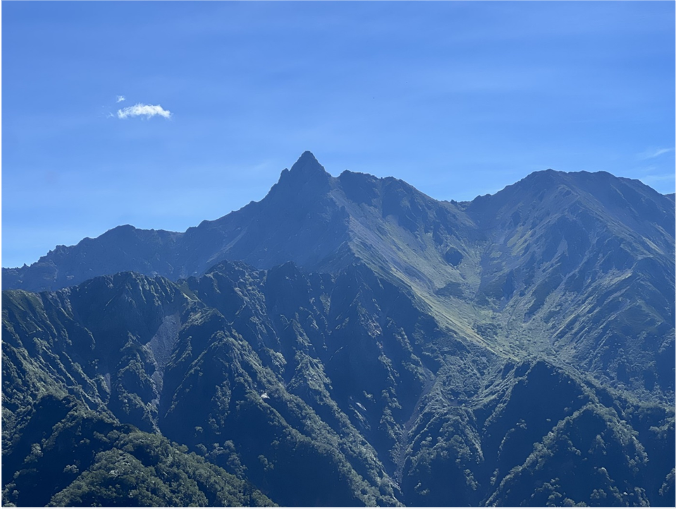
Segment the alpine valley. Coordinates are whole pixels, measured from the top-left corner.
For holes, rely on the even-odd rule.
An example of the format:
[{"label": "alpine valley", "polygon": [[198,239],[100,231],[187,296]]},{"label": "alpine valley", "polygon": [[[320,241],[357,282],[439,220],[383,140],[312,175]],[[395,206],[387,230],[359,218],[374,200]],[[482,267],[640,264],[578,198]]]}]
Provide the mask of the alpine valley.
[{"label": "alpine valley", "polygon": [[2,269],[2,503],[8,506],[141,505],[422,506],[675,506],[675,201],[638,181],[600,173],[539,171],[497,193],[466,202],[436,201],[401,180],[346,171],[334,178],[306,151],[261,201],[181,233],[121,226],[71,247],[59,246],[29,267]]}]

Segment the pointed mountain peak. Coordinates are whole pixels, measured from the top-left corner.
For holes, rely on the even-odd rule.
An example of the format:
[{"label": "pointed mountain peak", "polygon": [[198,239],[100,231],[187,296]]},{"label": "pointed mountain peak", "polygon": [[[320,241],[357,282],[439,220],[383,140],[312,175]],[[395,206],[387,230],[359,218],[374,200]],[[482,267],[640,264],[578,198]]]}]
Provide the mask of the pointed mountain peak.
[{"label": "pointed mountain peak", "polygon": [[292,173],[302,173],[306,174],[321,173],[325,174],[326,173],[324,168],[310,151],[305,151],[299,158],[295,164],[292,167],[290,171]]},{"label": "pointed mountain peak", "polygon": [[301,164],[311,164],[322,167],[311,151],[304,151],[292,168]]},{"label": "pointed mountain peak", "polygon": [[290,170],[286,169],[282,171],[279,183],[288,183],[296,187],[305,186],[310,184],[316,186],[324,186],[328,184],[332,178],[325,170],[324,168],[310,151],[305,151],[300,157]]}]

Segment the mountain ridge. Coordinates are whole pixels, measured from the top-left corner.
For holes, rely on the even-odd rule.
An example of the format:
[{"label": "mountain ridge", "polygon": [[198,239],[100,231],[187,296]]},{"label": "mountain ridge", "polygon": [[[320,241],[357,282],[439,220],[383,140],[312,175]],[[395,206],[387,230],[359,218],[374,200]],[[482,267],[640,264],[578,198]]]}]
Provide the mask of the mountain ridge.
[{"label": "mountain ridge", "polygon": [[[162,230],[145,230],[127,226],[116,227],[94,239],[86,238],[76,245],[68,247],[60,245],[32,265],[19,268],[3,268],[3,288],[24,288],[28,290],[56,289],[77,283],[95,275],[125,270],[133,270],[148,274],[162,274],[174,279],[200,273],[221,259],[244,260],[262,269],[292,259],[305,268],[315,270],[334,269],[341,267],[342,263],[325,262],[322,253],[315,259],[303,260],[294,254],[284,253],[276,258],[253,255],[253,246],[239,247],[238,243],[245,233],[238,221],[250,216],[261,215],[261,210],[271,202],[272,207],[279,208],[286,203],[297,202],[294,209],[289,208],[278,211],[288,224],[292,218],[303,222],[305,216],[320,212],[329,214],[321,208],[331,205],[326,201],[313,207],[313,197],[324,194],[339,183],[341,189],[330,196],[339,203],[339,210],[321,226],[341,229],[347,218],[343,215],[347,202],[359,205],[367,203],[370,195],[374,200],[379,187],[392,191],[392,198],[382,208],[382,215],[395,214],[406,228],[414,228],[412,211],[402,211],[398,204],[411,192],[431,204],[446,204],[423,194],[403,181],[392,178],[378,178],[369,175],[345,171],[336,178],[328,174],[311,152],[306,151],[290,170],[283,170],[279,180],[261,201],[251,203],[240,209],[215,220],[206,220],[182,233]],[[479,209],[475,204],[488,200],[525,181],[551,175],[573,175],[568,173],[546,170],[536,172],[495,194],[475,198],[464,210]],[[97,248],[97,244],[103,245],[96,257],[112,263],[101,263],[99,267],[85,267],[94,264],[86,252]],[[131,253],[120,254],[119,259],[115,259],[115,244],[125,242]],[[325,252],[330,253],[340,248],[342,242],[333,242]],[[179,253],[173,257],[151,252],[174,250]],[[306,194],[299,192],[310,184],[315,192]],[[256,221],[250,228],[262,227]],[[354,260],[348,253],[344,261]],[[455,211],[463,213],[455,202]],[[195,245],[202,246],[196,253]]]},{"label": "mountain ridge", "polygon": [[[223,261],[203,275],[176,282],[129,272],[95,278],[78,286],[52,292],[5,291],[3,299],[3,418],[7,431],[47,386],[107,414],[107,420],[162,434],[226,471],[244,478],[276,504],[337,504],[423,505],[480,504],[518,505],[575,502],[611,505],[667,504],[670,488],[657,495],[673,465],[663,452],[672,446],[674,411],[662,403],[636,401],[627,391],[616,391],[575,368],[561,367],[541,358],[512,361],[440,329],[432,318],[418,309],[404,292],[361,263],[346,268],[337,275],[306,273],[290,263],[261,271],[243,263]],[[574,447],[594,460],[573,477],[555,475],[558,465],[548,459],[564,455]],[[526,477],[551,483],[554,487],[536,491]],[[30,484],[24,475],[16,477],[20,495]],[[313,463],[315,472],[292,478],[285,473],[300,473]],[[99,466],[80,463],[80,469],[98,473]],[[159,352],[165,360],[159,375]]]},{"label": "mountain ridge", "polygon": [[[157,484],[163,491],[142,496],[155,503],[228,501],[293,506],[382,505],[387,506],[670,505],[674,502],[675,280],[674,202],[641,183],[603,173],[538,171],[496,193],[462,203],[434,200],[403,181],[347,171],[333,178],[308,151],[282,176],[265,197],[223,217],[177,233],[122,226],[70,248],[61,247],[22,272],[2,269],[13,281],[47,290],[3,290],[3,461],[3,503],[38,503],[119,502],[119,493],[98,491],[95,484],[123,466],[152,461],[169,471],[144,471],[143,490]],[[53,451],[70,448],[75,439],[95,443],[90,456],[57,460]],[[192,475],[180,486],[165,488],[174,459]],[[222,470],[233,476],[219,493],[204,484]],[[40,492],[35,489],[39,477],[52,477],[59,483]],[[107,440],[74,425],[83,422]]]},{"label": "mountain ridge", "polygon": [[[656,382],[647,381],[645,391],[653,391],[658,380],[664,389],[671,388],[672,368],[663,360],[674,351],[667,339],[674,316],[671,298],[674,264],[674,207],[671,201],[638,181],[618,178],[606,173],[538,171],[492,195],[481,196],[464,205],[432,199],[401,180],[345,171],[333,178],[310,152],[305,152],[290,170],[286,170],[264,198],[216,220],[205,221],[183,233],[139,230],[128,226],[118,227],[93,240],[87,239],[72,248],[60,248],[53,258],[64,262],[45,261],[23,270],[38,277],[22,282],[16,270],[4,270],[3,286],[22,285],[30,290],[78,280],[126,270],[175,279],[201,275],[220,260],[241,260],[261,270],[291,261],[306,271],[334,273],[359,262],[406,292],[420,309],[435,318],[440,328],[501,355],[520,358],[527,350],[564,363],[585,363],[607,380],[638,385],[648,371],[661,376]],[[620,342],[640,354],[639,363],[618,369],[620,354],[612,354]],[[660,353],[652,356],[649,348],[640,353],[628,333],[644,334]],[[518,340],[526,330],[539,341],[529,346]],[[651,306],[636,305],[633,297],[642,291]],[[605,356],[591,343],[609,342]],[[572,308],[590,311],[586,315],[572,316]]]}]

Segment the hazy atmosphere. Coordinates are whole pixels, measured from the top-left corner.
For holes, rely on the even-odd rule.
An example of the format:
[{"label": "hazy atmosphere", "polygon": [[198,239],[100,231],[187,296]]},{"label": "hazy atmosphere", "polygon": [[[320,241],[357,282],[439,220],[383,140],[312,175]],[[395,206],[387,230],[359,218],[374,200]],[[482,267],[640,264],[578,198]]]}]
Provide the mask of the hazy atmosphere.
[{"label": "hazy atmosphere", "polygon": [[332,176],[347,170],[401,178],[436,199],[470,200],[478,195],[495,192],[539,169],[603,171],[643,181],[662,193],[674,192],[674,2],[599,2],[265,3],[7,2],[3,4],[3,267],[31,264],[58,244],[71,245],[121,224],[178,231],[224,215],[262,197],[304,150],[311,150]]}]

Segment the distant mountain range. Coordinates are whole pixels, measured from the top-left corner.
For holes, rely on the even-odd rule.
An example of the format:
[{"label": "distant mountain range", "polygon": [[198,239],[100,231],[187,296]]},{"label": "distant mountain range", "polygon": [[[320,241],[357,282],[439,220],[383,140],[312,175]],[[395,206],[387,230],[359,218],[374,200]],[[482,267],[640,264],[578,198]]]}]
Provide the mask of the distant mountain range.
[{"label": "distant mountain range", "polygon": [[[334,178],[306,151],[261,201],[181,233],[121,226],[71,247],[59,246],[32,265],[3,271],[3,503],[28,506],[89,504],[166,505],[404,505],[412,506],[674,505],[675,267],[675,202],[637,181],[600,173],[539,171],[495,194],[468,202],[436,201],[402,181],[346,171]],[[137,463],[146,474],[126,490],[116,474]]]}]

